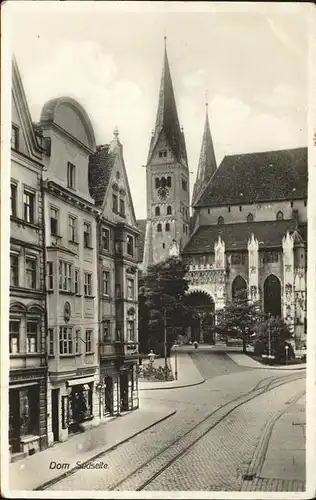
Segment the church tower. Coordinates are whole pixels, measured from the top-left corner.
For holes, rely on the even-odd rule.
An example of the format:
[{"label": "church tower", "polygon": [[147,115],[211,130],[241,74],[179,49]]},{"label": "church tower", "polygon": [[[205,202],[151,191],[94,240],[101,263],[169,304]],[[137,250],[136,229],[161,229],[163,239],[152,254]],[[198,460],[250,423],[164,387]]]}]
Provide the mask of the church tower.
[{"label": "church tower", "polygon": [[207,184],[215,172],[217,167],[213,143],[210,128],[208,114],[208,103],[206,103],[206,114],[204,130],[201,148],[199,161],[196,181],[194,186],[192,198],[192,207],[196,203],[204,190]]},{"label": "church tower", "polygon": [[147,182],[147,218],[144,247],[143,268],[145,272],[148,266],[154,264],[180,252],[189,239],[189,222],[190,218],[189,201],[189,173],[184,135],[180,127],[173,87],[168,60],[165,38],[164,58],[155,128],[152,135],[146,168]]}]

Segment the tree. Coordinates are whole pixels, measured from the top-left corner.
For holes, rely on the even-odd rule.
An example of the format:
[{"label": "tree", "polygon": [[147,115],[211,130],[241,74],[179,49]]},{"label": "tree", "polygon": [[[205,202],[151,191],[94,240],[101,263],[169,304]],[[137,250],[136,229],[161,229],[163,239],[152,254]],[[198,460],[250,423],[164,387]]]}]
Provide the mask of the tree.
[{"label": "tree", "polygon": [[166,314],[168,352],[174,341],[179,328],[184,327],[188,312],[184,306],[185,296],[188,289],[188,284],[186,277],[187,267],[179,258],[173,257],[169,257],[166,261],[160,262],[148,268],[148,272],[143,276],[143,289],[140,294],[143,295],[145,308],[140,309],[140,313],[148,316],[146,320],[140,319],[148,322],[147,328],[148,330],[147,334],[149,338],[150,348],[163,344],[164,340],[164,318]]},{"label": "tree", "polygon": [[262,321],[263,315],[260,311],[260,307],[258,302],[254,303],[250,302],[248,299],[246,290],[241,290],[236,293],[236,297],[225,306],[217,315],[217,323],[215,327],[215,331],[222,336],[237,338],[242,340],[243,348],[243,352],[246,353],[248,344],[254,332],[256,325]]},{"label": "tree", "polygon": [[267,317],[264,321],[257,325],[255,335],[256,342],[255,347],[255,354],[261,355],[269,350],[269,339],[271,351],[277,358],[279,360],[285,359],[285,347],[287,344],[289,358],[293,357],[294,353],[292,346],[287,342],[292,338],[292,334],[288,326],[281,317]]}]

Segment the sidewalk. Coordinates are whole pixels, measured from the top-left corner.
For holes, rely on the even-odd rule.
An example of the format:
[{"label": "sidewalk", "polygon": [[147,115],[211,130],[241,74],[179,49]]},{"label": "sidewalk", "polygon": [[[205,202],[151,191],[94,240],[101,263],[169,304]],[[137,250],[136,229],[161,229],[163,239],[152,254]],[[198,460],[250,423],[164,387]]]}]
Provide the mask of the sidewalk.
[{"label": "sidewalk", "polygon": [[[170,362],[173,374],[175,377],[176,367],[177,363],[177,371],[178,379],[176,380],[164,382],[165,381],[159,382],[147,381],[141,378],[139,380],[138,386],[140,391],[162,389],[168,389],[188,387],[201,384],[205,381],[189,355],[185,352],[180,352],[178,351],[176,356],[178,360],[176,360],[174,351],[171,355]],[[164,361],[161,357],[154,362],[157,367]]]},{"label": "sidewalk", "polygon": [[276,366],[265,365],[242,353],[231,352],[225,351],[228,357],[229,356],[237,365],[252,368],[266,369],[271,370],[301,370],[306,369],[306,363],[296,365]]},{"label": "sidewalk", "polygon": [[8,489],[13,490],[33,490],[66,474],[75,469],[78,461],[82,463],[96,459],[105,452],[164,420],[177,412],[173,408],[165,406],[154,406],[145,401],[141,401],[141,408],[125,414],[120,417],[115,417],[97,427],[92,428],[81,434],[76,434],[63,443],[59,443],[43,451],[16,462],[9,464],[8,470],[9,474]]},{"label": "sidewalk", "polygon": [[304,395],[279,418],[274,425],[263,465],[260,474],[261,478],[276,478],[284,480],[289,480],[306,481],[305,449],[306,439],[306,416],[305,412],[306,404],[306,396]]}]

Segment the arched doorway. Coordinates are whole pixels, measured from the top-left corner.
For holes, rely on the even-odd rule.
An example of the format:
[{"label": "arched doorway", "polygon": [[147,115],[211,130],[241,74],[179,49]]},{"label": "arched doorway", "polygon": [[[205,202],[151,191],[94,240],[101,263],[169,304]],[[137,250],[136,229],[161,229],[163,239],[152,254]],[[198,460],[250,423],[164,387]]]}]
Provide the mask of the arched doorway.
[{"label": "arched doorway", "polygon": [[246,290],[247,288],[247,284],[245,280],[242,276],[238,275],[233,281],[232,286],[232,297],[233,299],[236,297],[237,293],[243,290]]},{"label": "arched doorway", "polygon": [[215,305],[214,301],[207,293],[200,291],[195,291],[188,295],[186,300],[186,304],[191,313],[190,328],[191,326],[191,340],[199,342],[214,343],[214,338],[213,327],[215,320]]},{"label": "arched doorway", "polygon": [[271,275],[267,277],[264,283],[264,312],[272,315],[273,316],[281,316],[281,286],[280,281],[275,275],[271,274]]}]

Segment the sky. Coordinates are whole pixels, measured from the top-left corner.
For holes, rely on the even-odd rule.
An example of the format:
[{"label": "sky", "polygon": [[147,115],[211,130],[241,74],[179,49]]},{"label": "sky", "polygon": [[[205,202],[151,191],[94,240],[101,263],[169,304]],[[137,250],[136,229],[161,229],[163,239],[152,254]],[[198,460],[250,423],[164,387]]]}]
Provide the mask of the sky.
[{"label": "sky", "polygon": [[140,2],[122,2],[24,2],[10,2],[12,48],[16,56],[33,120],[38,122],[43,104],[51,98],[66,95],[78,100],[88,113],[94,128],[97,144],[105,144],[111,141],[114,129],[117,125],[124,150],[124,157],[137,219],[146,217],[146,197],[145,168],[151,134],[155,123],[164,49],[164,36],[167,35],[167,49],[180,123],[184,127],[190,172],[191,194],[196,176],[205,118],[205,103],[208,99],[209,118],[216,156],[219,165],[224,155],[307,146],[308,24],[309,9],[307,4],[226,4],[190,2]]}]

